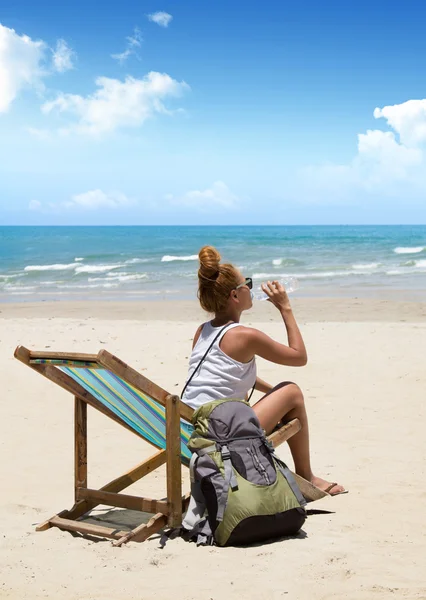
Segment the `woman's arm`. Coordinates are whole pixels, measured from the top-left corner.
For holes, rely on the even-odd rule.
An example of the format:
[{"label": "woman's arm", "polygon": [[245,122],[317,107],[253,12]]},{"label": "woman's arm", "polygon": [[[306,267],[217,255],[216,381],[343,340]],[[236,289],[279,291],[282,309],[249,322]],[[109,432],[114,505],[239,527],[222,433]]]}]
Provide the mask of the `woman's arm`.
[{"label": "woman's arm", "polygon": [[278,364],[292,366],[303,366],[307,364],[307,354],[304,342],[301,333],[294,317],[287,293],[282,285],[279,282],[275,281],[262,286],[263,291],[268,295],[268,300],[276,306],[282,316],[287,333],[288,341],[288,346],[277,342],[262,332],[255,329],[247,330],[249,339],[248,341],[247,350],[271,362]]}]

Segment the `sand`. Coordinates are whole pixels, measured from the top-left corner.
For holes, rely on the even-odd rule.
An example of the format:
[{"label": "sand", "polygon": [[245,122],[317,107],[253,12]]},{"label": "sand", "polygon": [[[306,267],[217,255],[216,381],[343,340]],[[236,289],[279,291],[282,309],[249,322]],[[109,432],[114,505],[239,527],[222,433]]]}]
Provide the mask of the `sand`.
[{"label": "sand", "polygon": [[[308,299],[293,303],[309,352],[308,366],[294,369],[258,361],[259,376],[273,383],[292,378],[303,388],[310,417],[313,464],[316,474],[344,484],[351,493],[319,501],[314,506],[332,512],[309,517],[299,537],[245,548],[198,548],[179,540],[172,541],[161,551],[158,539],[114,549],[109,541],[91,539],[54,529],[36,534],[34,525],[73,504],[73,402],[71,396],[15,360],[12,353],[17,344],[40,350],[96,352],[105,347],[169,390],[178,393],[184,380],[192,336],[203,315],[193,302],[131,303],[25,303],[0,305],[0,378],[3,383],[0,430],[0,598],[27,599],[52,598],[93,600],[132,599],[185,600],[282,598],[351,599],[426,598],[425,529],[426,474],[425,470],[426,304],[378,300]],[[154,450],[140,439],[91,409],[89,413],[89,486],[98,487],[149,456]],[[273,306],[261,305],[244,317],[244,321],[284,341],[284,329]],[[128,490],[159,498],[166,492],[163,468]],[[136,515],[119,510],[115,516],[129,525]],[[279,454],[291,464],[287,446],[279,448]],[[107,509],[95,511],[95,517],[104,518]]]}]

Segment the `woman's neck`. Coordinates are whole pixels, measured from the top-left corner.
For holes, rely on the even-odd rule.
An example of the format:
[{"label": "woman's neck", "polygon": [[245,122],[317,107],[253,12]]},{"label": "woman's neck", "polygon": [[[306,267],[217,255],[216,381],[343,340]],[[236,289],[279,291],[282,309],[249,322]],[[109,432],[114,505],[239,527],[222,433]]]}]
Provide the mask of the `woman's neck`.
[{"label": "woman's neck", "polygon": [[217,313],[212,320],[211,323],[214,327],[219,327],[228,323],[231,322],[239,323],[241,315],[242,314],[236,311],[235,313],[231,314],[230,312],[222,313]]}]

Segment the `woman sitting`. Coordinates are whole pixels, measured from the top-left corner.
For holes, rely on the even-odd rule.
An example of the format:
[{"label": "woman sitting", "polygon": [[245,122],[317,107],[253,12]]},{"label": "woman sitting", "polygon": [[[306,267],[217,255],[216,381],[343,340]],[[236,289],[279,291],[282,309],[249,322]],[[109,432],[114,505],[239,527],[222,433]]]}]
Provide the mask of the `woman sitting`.
[{"label": "woman sitting", "polygon": [[[255,356],[259,356],[275,364],[293,366],[304,366],[307,362],[307,355],[303,339],[293,314],[287,293],[279,282],[273,281],[261,286],[269,300],[280,312],[287,332],[288,346],[275,341],[263,332],[240,324],[241,314],[252,307],[252,280],[243,276],[233,264],[220,264],[221,257],[217,250],[210,246],[204,246],[199,253],[200,266],[198,273],[199,283],[198,296],[202,309],[215,315],[212,320],[199,326],[195,334],[189,365],[188,381],[214,340],[213,345],[184,392],[183,401],[195,409],[208,402],[223,398],[248,399],[248,391],[253,388],[266,394],[252,407],[267,435],[283,423],[298,418],[301,424],[301,430],[288,440],[295,466],[296,473],[321,489],[333,495],[344,492],[344,488],[314,475],[311,468],[309,444],[309,433],[307,415],[302,391],[297,384],[288,381],[280,383],[274,387],[256,376]],[[219,333],[225,325],[229,325],[223,332]]]}]

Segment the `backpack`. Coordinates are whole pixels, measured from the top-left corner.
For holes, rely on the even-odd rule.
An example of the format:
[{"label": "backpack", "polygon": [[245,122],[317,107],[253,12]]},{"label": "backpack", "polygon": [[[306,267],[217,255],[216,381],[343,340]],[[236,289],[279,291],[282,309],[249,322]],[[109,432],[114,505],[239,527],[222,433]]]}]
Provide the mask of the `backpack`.
[{"label": "backpack", "polygon": [[190,465],[191,481],[191,496],[188,510],[179,531],[172,534],[197,542],[197,545],[214,544],[221,546],[248,544],[283,536],[296,535],[306,520],[305,501],[289,469],[275,454],[273,447],[268,441],[254,411],[243,399],[221,399],[203,405],[195,412],[192,421],[195,429],[187,445],[193,453]]}]

